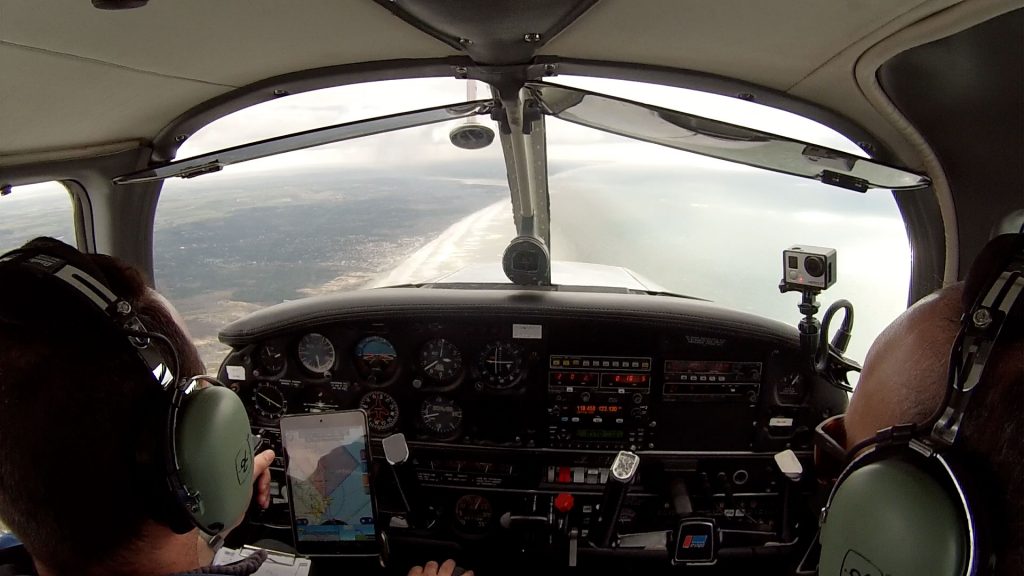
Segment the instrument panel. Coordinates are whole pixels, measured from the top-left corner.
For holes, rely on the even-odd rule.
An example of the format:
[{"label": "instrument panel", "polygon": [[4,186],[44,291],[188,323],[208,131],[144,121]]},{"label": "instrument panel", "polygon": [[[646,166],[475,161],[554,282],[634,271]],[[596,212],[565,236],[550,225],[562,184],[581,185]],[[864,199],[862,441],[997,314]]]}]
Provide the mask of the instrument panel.
[{"label": "instrument panel", "polygon": [[[763,422],[757,422],[763,389],[773,392],[765,399],[800,401],[805,391],[793,386],[798,374],[780,349],[749,341],[743,347],[685,350],[685,335],[635,336],[625,344],[590,342],[576,331],[598,334],[605,330],[599,321],[576,327],[561,326],[559,321],[527,325],[513,322],[404,321],[329,325],[291,335],[272,337],[233,353],[221,373],[243,397],[255,424],[272,427],[285,414],[360,408],[367,412],[372,435],[379,437],[400,431],[418,440],[485,445],[567,448],[624,449],[752,449]],[[718,410],[721,420],[747,420],[745,427],[718,431],[716,441],[657,431],[658,419],[694,422],[692,411]],[[551,337],[517,340],[509,335],[525,328],[543,333],[546,326]],[[772,436],[786,436],[790,426],[776,420],[769,427]],[[574,336],[566,341],[555,340],[563,328]],[[785,402],[769,402],[782,413]]]},{"label": "instrument panel", "polygon": [[[441,289],[378,289],[293,302],[264,310],[225,328],[220,339],[234,348],[221,365],[220,377],[243,397],[254,427],[274,448],[277,420],[284,414],[362,408],[368,416],[382,514],[402,516],[404,505],[383,460],[379,440],[398,431],[407,437],[424,506],[437,521],[428,526],[406,526],[417,538],[464,545],[522,545],[530,531],[516,528],[545,517],[547,529],[586,536],[596,521],[611,459],[621,449],[641,455],[640,474],[617,521],[619,531],[664,530],[685,514],[706,514],[749,541],[753,532],[776,546],[798,517],[782,510],[786,485],[772,465],[775,452],[791,448],[810,468],[812,430],[821,419],[844,410],[847,397],[803,374],[796,329],[779,323],[685,299],[647,295]],[[279,484],[266,520],[270,525],[286,523],[288,498]]]},{"label": "instrument panel", "polygon": [[[286,414],[359,408],[367,412],[371,435],[378,438],[397,431],[423,441],[460,442],[487,444],[521,443],[526,436],[536,444],[538,438],[534,430],[513,436],[489,426],[487,412],[497,402],[519,406],[519,417],[530,411],[523,399],[530,390],[528,375],[539,370],[540,347],[499,337],[500,327],[432,322],[427,323],[381,323],[322,326],[313,331],[264,340],[242,351],[239,364],[225,364],[223,373],[249,407],[253,422],[263,427],[274,427],[278,418]],[[245,374],[244,379],[232,380],[230,374]]]}]

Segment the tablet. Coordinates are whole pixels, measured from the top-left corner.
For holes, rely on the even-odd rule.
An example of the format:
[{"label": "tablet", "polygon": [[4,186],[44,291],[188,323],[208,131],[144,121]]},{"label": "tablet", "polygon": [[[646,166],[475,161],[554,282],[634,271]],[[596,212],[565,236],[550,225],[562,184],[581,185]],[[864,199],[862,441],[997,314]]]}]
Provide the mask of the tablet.
[{"label": "tablet", "polygon": [[293,537],[298,554],[320,556],[370,556],[379,554],[375,517],[375,502],[369,473],[370,465],[366,414],[361,410],[304,414],[281,417],[280,421],[290,502]]}]

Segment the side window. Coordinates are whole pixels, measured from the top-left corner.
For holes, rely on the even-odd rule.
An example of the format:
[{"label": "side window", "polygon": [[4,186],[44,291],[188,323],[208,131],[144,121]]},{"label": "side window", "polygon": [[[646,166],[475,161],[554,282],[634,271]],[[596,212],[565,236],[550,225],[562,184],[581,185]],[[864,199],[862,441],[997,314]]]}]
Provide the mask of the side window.
[{"label": "side window", "polygon": [[31,239],[41,236],[50,236],[72,245],[76,245],[73,211],[71,197],[66,187],[59,182],[53,181],[37,184],[14,187],[7,193],[0,196],[0,216],[4,225],[0,228],[0,253],[15,249]]}]

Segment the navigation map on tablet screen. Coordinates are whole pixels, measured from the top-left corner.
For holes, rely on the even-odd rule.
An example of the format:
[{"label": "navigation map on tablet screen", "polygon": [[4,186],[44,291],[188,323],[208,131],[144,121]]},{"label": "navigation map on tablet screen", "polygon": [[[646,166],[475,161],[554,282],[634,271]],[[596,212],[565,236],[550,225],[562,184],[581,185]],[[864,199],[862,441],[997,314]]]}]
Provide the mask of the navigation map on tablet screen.
[{"label": "navigation map on tablet screen", "polygon": [[335,542],[352,541],[371,541],[375,538],[367,459],[366,440],[362,427],[349,426],[283,429],[288,459],[288,472],[297,539],[305,541]]}]

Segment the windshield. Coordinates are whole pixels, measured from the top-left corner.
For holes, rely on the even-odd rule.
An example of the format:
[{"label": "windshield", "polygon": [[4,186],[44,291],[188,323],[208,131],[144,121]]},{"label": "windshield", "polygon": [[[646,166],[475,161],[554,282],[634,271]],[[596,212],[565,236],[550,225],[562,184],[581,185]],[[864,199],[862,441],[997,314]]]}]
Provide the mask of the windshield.
[{"label": "windshield", "polygon": [[[505,247],[516,234],[505,163],[498,137],[489,147],[471,150],[453,146],[452,132],[471,123],[497,131],[497,124],[486,116],[406,129],[260,159],[195,179],[166,181],[156,219],[156,278],[187,319],[209,367],[215,367],[224,353],[215,333],[228,322],[258,308],[305,296],[369,287],[428,282],[477,264],[482,278],[494,279]],[[798,243],[837,248],[839,282],[821,300],[845,297],[859,306],[851,355],[860,360],[876,334],[906,306],[911,256],[903,223],[890,192],[876,189],[862,194],[807,179],[697,155],[548,117],[546,121],[551,242],[555,277],[564,269],[578,275],[560,279],[567,284],[601,285],[609,275],[586,274],[566,261],[621,267],[650,285],[796,324],[796,295],[778,293],[783,249]],[[465,80],[419,79],[340,87],[281,99],[221,119],[194,135],[178,153],[183,158],[258,139],[375,116],[472,99]],[[561,78],[557,81],[661,106],[673,104],[703,117],[737,123],[864,157],[864,153],[842,136],[806,119],[738,100],[677,89],[606,80]]]}]

